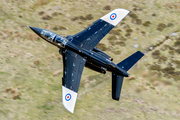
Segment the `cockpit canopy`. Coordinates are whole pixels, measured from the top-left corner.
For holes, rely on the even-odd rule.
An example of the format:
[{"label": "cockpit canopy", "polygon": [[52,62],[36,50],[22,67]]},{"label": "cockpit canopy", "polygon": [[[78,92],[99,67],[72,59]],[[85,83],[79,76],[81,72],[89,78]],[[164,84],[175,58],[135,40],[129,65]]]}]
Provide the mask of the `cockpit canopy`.
[{"label": "cockpit canopy", "polygon": [[53,42],[54,38],[55,38],[56,34],[50,31],[46,30],[42,30],[41,34],[41,38],[42,37],[46,40],[51,41],[49,42]]},{"label": "cockpit canopy", "polygon": [[62,43],[63,42],[65,38],[59,35],[57,35],[55,39],[55,42],[58,43]]},{"label": "cockpit canopy", "polygon": [[67,39],[57,34],[47,30],[42,30],[41,35],[41,37],[48,41],[49,42],[60,47],[64,47],[68,41]]},{"label": "cockpit canopy", "polygon": [[64,48],[68,41],[67,39],[59,35],[56,35],[55,40],[54,38],[54,43],[58,46]]}]

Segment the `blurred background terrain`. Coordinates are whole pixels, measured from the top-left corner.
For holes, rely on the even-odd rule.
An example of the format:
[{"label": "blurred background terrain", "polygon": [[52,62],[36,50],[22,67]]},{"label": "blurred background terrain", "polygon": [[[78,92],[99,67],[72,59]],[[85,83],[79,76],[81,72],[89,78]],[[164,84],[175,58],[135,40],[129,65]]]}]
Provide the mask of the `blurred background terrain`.
[{"label": "blurred background terrain", "polygon": [[[180,116],[180,24],[180,0],[105,0],[29,0],[0,0],[0,120],[49,120],[84,119],[121,120],[137,120],[142,119],[153,120],[157,119],[170,120],[177,120]],[[121,97],[120,101],[115,101],[111,99],[111,72],[104,75],[85,68],[82,77],[78,94],[78,97],[74,114],[72,114],[63,107],[62,100],[62,90],[61,90],[63,70],[62,58],[59,54],[57,48],[41,39],[26,26],[38,27],[50,30],[63,36],[73,35],[91,25],[93,22],[116,8],[123,8],[132,11],[96,46],[102,50],[113,58],[115,63],[117,63],[138,50],[142,51],[145,55],[129,72],[131,76],[125,79],[121,93]]]}]

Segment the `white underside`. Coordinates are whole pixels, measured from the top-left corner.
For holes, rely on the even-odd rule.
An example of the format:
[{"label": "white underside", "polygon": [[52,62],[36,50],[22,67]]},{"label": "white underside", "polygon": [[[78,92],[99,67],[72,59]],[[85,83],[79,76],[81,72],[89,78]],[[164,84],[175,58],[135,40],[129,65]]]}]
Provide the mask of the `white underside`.
[{"label": "white underside", "polygon": [[[63,104],[66,109],[72,113],[74,112],[74,110],[76,102],[77,97],[77,93],[63,86],[62,87],[62,93],[63,97],[62,98]],[[69,98],[68,100],[66,95],[69,95],[70,99]]]},{"label": "white underside", "polygon": [[[116,9],[111,12],[100,18],[101,19],[115,26],[130,12],[128,10],[122,9],[118,8],[120,9]],[[114,12],[116,15],[115,19],[111,19],[111,16]]]}]

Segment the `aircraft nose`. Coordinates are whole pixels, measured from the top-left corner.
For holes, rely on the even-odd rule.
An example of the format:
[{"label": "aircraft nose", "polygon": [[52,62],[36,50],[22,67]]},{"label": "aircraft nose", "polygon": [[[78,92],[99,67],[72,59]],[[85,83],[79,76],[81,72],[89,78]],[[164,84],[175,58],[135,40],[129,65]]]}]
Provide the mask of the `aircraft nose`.
[{"label": "aircraft nose", "polygon": [[29,25],[29,28],[33,30],[36,34],[40,35],[40,34],[43,29],[34,27],[30,27]]}]

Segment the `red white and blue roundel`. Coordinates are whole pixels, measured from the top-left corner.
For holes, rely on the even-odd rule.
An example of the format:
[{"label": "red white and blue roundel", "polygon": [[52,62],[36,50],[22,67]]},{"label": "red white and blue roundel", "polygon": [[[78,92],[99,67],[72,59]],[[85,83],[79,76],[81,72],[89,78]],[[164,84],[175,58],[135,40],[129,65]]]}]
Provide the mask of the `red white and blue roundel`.
[{"label": "red white and blue roundel", "polygon": [[71,99],[71,93],[70,95],[69,93],[65,95],[65,100],[68,101]]},{"label": "red white and blue roundel", "polygon": [[116,19],[117,15],[116,13],[112,13],[110,16],[111,21],[112,20]]}]

